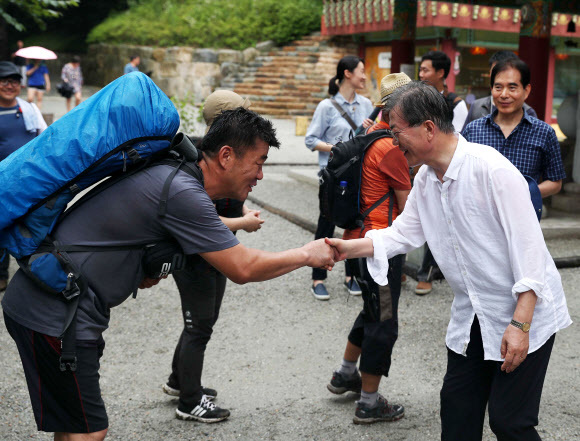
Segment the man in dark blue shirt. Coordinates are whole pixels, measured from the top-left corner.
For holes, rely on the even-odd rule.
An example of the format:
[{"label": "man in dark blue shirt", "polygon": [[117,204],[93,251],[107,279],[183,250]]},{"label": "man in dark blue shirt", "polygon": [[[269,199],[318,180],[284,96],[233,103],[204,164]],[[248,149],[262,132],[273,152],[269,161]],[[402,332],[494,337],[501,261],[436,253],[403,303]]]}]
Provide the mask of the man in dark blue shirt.
[{"label": "man in dark blue shirt", "polygon": [[498,63],[491,71],[491,89],[493,99],[497,107],[493,113],[468,124],[462,134],[468,141],[488,145],[496,149],[512,162],[522,174],[533,178],[538,184],[542,197],[546,197],[558,193],[562,185],[562,180],[565,176],[559,144],[554,129],[545,122],[531,116],[524,111],[523,105],[531,90],[529,67],[520,59],[509,59]]},{"label": "man in dark blue shirt", "polygon": [[[22,74],[16,65],[10,62],[0,62],[0,161],[4,160],[10,154],[34,138],[47,127],[41,114],[36,105],[28,103],[18,97],[21,91]],[[0,292],[5,290],[7,285],[9,260],[8,254],[0,248]]]}]

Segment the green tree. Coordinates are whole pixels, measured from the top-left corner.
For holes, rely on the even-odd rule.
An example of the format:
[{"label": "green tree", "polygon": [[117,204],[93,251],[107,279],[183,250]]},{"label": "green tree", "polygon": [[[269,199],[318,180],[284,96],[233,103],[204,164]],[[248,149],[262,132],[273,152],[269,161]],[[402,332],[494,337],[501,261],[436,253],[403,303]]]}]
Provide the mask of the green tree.
[{"label": "green tree", "polygon": [[0,56],[3,59],[7,59],[9,55],[8,34],[9,27],[13,28],[18,31],[22,31],[25,29],[24,20],[32,20],[39,28],[44,28],[46,19],[56,17],[60,15],[62,10],[72,6],[78,6],[80,0],[0,0],[0,47],[2,52]]}]

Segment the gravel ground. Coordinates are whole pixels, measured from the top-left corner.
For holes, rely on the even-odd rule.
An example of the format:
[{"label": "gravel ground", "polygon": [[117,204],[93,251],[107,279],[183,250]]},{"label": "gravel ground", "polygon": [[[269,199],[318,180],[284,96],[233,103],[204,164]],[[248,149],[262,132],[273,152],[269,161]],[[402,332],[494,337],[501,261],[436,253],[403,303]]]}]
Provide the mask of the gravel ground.
[{"label": "gravel ground", "polygon": [[[391,400],[406,406],[406,418],[394,423],[381,423],[365,427],[352,424],[356,395],[333,396],[325,388],[341,358],[349,328],[361,306],[361,299],[347,295],[342,286],[343,266],[339,265],[327,282],[332,298],[327,302],[316,301],[309,293],[310,270],[302,269],[272,281],[243,285],[229,283],[220,318],[206,353],[204,384],[219,389],[217,404],[230,409],[233,415],[225,422],[212,425],[177,420],[174,416],[177,401],[163,394],[160,388],[169,373],[173,349],[181,329],[178,293],[171,279],[152,289],[140,292],[136,300],[131,299],[113,310],[110,329],[104,335],[107,345],[102,362],[101,383],[110,421],[109,440],[344,440],[349,439],[436,440],[440,432],[438,396],[445,368],[444,338],[452,296],[446,282],[437,283],[430,296],[414,296],[412,279],[404,286],[400,304],[400,331],[390,376],[381,383],[380,391]],[[578,349],[580,341],[580,331],[574,325],[558,334],[544,389],[539,429],[544,441],[580,439],[580,413],[576,404],[580,382]],[[49,435],[36,432],[23,375],[15,347],[4,328],[0,325],[0,373],[0,439],[10,441],[52,439]],[[299,246],[311,239],[311,234],[265,211],[266,223],[259,233],[238,235],[244,244],[269,250],[277,250]],[[580,282],[580,270],[567,268],[561,272],[573,320],[578,321],[580,301],[574,289]],[[496,439],[486,427],[483,440]],[[563,250],[569,247],[565,240],[555,246]]]}]

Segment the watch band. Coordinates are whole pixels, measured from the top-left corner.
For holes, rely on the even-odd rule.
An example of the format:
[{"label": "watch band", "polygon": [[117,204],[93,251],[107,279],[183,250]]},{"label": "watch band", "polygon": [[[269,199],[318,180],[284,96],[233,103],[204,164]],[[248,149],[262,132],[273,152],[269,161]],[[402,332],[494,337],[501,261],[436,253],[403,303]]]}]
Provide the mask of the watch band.
[{"label": "watch band", "polygon": [[526,322],[519,322],[513,319],[512,319],[510,323],[512,325],[522,330],[522,331],[527,333],[529,331],[530,327],[530,323]]}]

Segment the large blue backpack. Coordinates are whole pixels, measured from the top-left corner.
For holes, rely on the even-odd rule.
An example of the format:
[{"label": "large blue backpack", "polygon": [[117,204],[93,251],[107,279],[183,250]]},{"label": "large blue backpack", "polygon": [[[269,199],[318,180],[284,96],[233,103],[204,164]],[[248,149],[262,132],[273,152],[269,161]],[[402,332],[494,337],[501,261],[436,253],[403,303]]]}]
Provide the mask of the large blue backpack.
[{"label": "large blue backpack", "polygon": [[[107,177],[121,178],[146,166],[157,158],[165,157],[180,124],[178,112],[168,97],[144,74],[137,72],[120,77],[51,125],[39,136],[17,150],[0,163],[0,246],[14,256],[23,270],[47,291],[63,295],[72,305],[64,326],[63,336],[76,315],[79,294],[84,291],[83,279],[68,257],[67,251],[79,251],[69,247],[62,247],[49,236],[55,225],[71,200],[82,191]],[[69,368],[74,369],[74,354],[67,362]],[[74,346],[74,334],[71,340]]]}]

